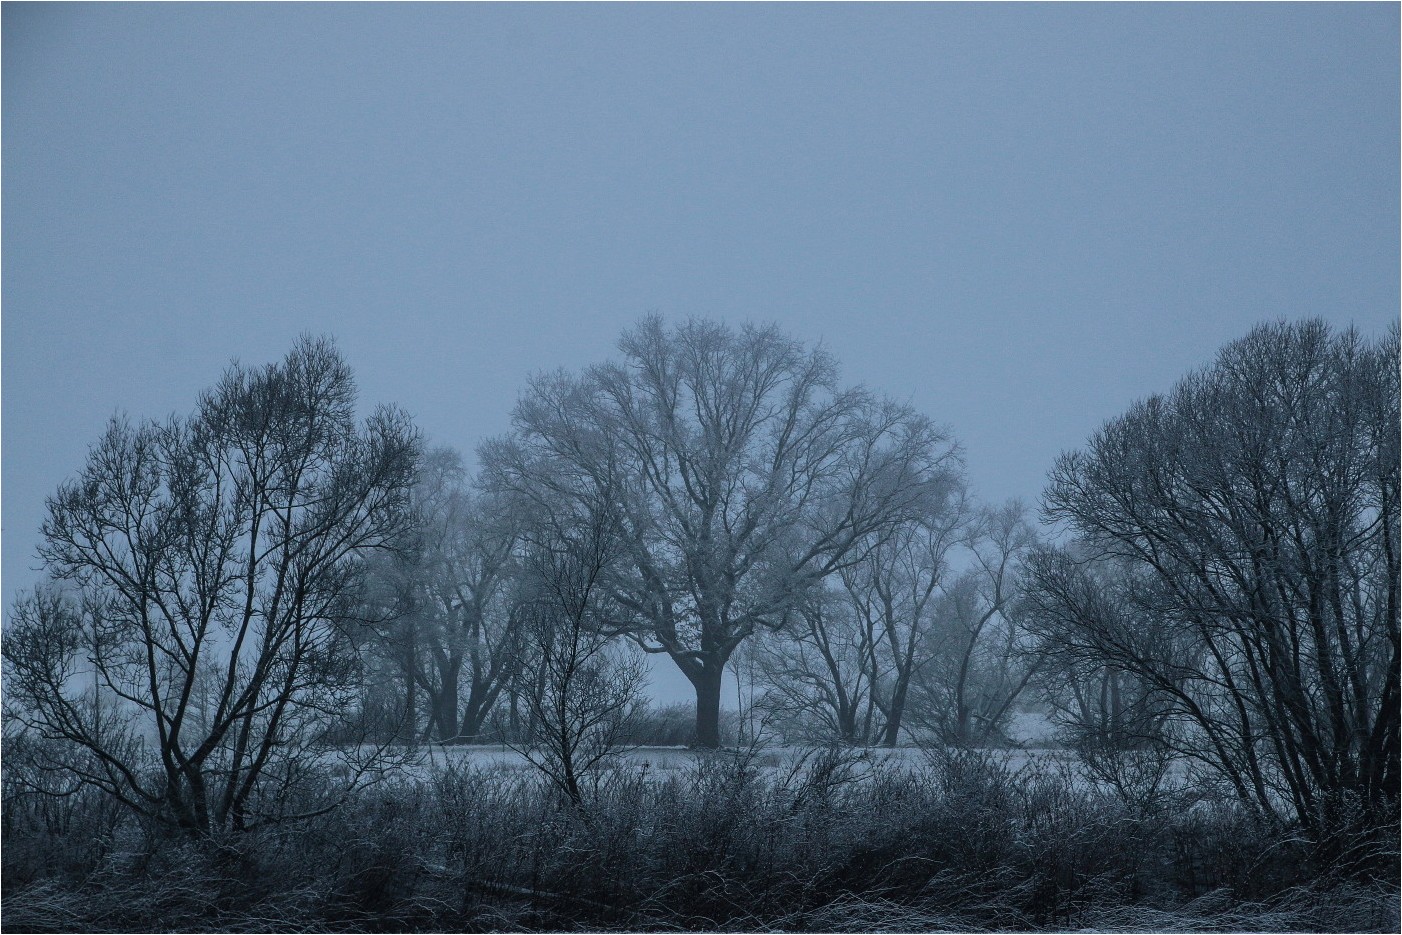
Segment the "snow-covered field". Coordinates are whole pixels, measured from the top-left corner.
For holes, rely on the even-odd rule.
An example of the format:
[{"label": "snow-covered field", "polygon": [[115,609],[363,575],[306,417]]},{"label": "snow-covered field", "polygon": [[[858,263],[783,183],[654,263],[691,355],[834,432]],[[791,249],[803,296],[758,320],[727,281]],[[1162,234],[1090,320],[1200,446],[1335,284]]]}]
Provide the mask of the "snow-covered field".
[{"label": "snow-covered field", "polygon": [[[440,769],[450,766],[513,771],[532,768],[522,753],[500,744],[473,746],[425,744],[414,750],[396,750],[405,755],[404,773],[421,779]],[[1042,715],[1034,712],[1018,712],[1012,716],[1007,733],[1021,748],[987,751],[1009,769],[1019,770],[1031,765],[1054,767],[1070,762],[1071,754],[1053,743],[1054,726]],[[641,747],[632,749],[622,754],[622,761],[628,765],[645,766],[661,777],[673,771],[692,767],[705,753],[678,746],[674,747]],[[851,755],[872,766],[918,767],[938,756],[938,752],[914,747],[882,748],[853,749]],[[795,745],[779,746],[765,746],[755,753],[755,765],[763,769],[788,770],[813,753],[813,748]]]},{"label": "snow-covered field", "polygon": [[[502,745],[444,746],[428,744],[415,751],[403,751],[407,756],[401,774],[415,778],[426,778],[439,770],[450,767],[509,771],[528,770],[533,768],[521,753]],[[695,766],[699,759],[713,754],[681,747],[638,747],[621,754],[622,763],[649,769],[658,779]],[[910,747],[855,749],[849,751],[860,766],[872,767],[919,767],[939,756],[939,752]],[[1006,749],[987,752],[1012,771],[1032,766],[1057,767],[1070,761],[1068,751],[1053,749]],[[814,749],[797,746],[769,746],[753,752],[754,765],[763,770],[786,771],[813,757]],[[720,750],[721,755],[736,755],[737,750]]]}]

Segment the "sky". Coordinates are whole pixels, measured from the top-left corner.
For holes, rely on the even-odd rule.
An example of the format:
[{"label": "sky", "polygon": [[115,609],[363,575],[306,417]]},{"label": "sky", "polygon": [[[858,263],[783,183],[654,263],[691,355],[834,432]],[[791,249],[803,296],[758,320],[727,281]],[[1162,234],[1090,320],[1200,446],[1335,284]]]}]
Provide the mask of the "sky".
[{"label": "sky", "polygon": [[363,402],[402,405],[433,441],[466,451],[509,428],[511,409],[529,374],[608,360],[620,333],[648,313],[770,323],[836,354],[845,378],[909,403],[954,430],[981,498],[1036,501],[1051,463],[1136,399],[1164,389],[1262,320],[1314,317],[1380,335],[1399,315],[1399,7],[1395,4],[856,5],[36,4],[3,4],[3,268],[0,280],[0,507],[4,607],[41,577],[34,554],[46,496],[74,472],[114,411],[145,418],[186,412],[229,363],[279,360],[300,333],[333,334],[358,376]]}]

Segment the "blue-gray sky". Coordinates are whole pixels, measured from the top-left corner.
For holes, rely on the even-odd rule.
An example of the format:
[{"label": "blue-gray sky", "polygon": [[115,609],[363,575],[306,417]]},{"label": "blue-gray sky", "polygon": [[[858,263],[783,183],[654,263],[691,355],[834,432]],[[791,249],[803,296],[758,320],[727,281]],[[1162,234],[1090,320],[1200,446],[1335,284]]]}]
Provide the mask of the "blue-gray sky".
[{"label": "blue-gray sky", "polygon": [[77,468],[114,409],[149,417],[187,410],[233,356],[252,363],[280,358],[300,331],[334,333],[359,376],[364,400],[401,403],[433,439],[465,449],[502,430],[527,373],[606,359],[620,332],[647,312],[772,321],[837,353],[847,378],[912,402],[962,439],[973,485],[986,499],[1036,498],[1050,462],[1136,398],[1165,387],[1262,319],[1319,316],[1377,334],[1399,317],[1398,5],[324,5],[113,5],[5,3],[3,16],[3,601],[30,584],[44,497]]}]

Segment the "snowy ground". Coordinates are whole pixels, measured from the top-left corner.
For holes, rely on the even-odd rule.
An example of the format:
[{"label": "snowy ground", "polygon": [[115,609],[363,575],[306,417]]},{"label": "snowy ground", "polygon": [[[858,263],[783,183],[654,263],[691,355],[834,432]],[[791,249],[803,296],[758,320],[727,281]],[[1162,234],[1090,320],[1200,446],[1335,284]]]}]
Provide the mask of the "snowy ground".
[{"label": "snowy ground", "polygon": [[[521,754],[503,745],[444,746],[426,743],[416,751],[405,751],[410,762],[405,769],[408,774],[421,778],[448,765],[508,770],[527,769],[531,766]],[[1057,747],[1053,740],[1054,727],[1047,718],[1037,712],[1017,712],[1010,719],[1007,735],[1022,748],[989,751],[1011,769],[1018,770],[1030,765],[1056,766],[1069,761],[1069,753]],[[692,766],[701,754],[685,747],[639,747],[622,755],[626,763],[646,766],[662,775]],[[867,748],[863,758],[872,765],[917,766],[926,763],[933,752],[913,747]],[[811,747],[791,746],[766,746],[757,755],[757,765],[762,768],[787,769],[811,752]],[[853,755],[864,754],[858,748]]]},{"label": "snowy ground", "polygon": [[[510,771],[532,769],[522,754],[503,745],[443,746],[429,744],[422,747],[416,752],[402,751],[409,755],[402,772],[416,778],[425,778],[438,770],[451,766]],[[622,754],[623,762],[638,766],[646,766],[658,778],[692,767],[705,753],[682,747],[638,747]],[[922,766],[936,753],[912,747],[852,749],[851,754],[870,766]],[[1055,749],[1013,749],[988,751],[1008,768],[1018,770],[1033,765],[1056,767],[1068,761],[1069,752]],[[811,748],[796,746],[770,746],[755,752],[755,765],[762,769],[779,771],[790,769],[812,754]]]}]

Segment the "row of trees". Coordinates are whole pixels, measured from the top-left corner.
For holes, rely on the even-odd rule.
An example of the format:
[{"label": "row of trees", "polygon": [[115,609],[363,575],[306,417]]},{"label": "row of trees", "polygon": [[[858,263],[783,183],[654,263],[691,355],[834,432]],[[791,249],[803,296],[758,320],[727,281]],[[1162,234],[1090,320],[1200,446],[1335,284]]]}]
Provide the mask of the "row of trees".
[{"label": "row of trees", "polygon": [[[189,417],[137,425],[115,418],[81,473],[49,499],[41,553],[52,582],[17,602],[5,638],[7,734],[39,740],[49,793],[91,784],[140,811],[187,828],[243,828],[327,809],[368,778],[391,740],[475,741],[491,728],[566,752],[552,763],[567,790],[636,700],[642,666],[622,647],[668,656],[696,687],[696,743],[718,746],[721,675],[743,643],[765,633],[765,659],[822,646],[831,667],[825,684],[765,662],[767,705],[804,723],[835,717],[842,739],[897,741],[908,698],[929,690],[925,670],[940,626],[953,627],[982,605],[978,585],[952,579],[947,552],[987,538],[964,493],[958,451],[946,435],[911,409],[838,384],[832,358],[768,330],[690,322],[670,332],[652,318],[622,339],[624,362],[535,380],[517,410],[515,432],[484,446],[476,479],[451,451],[428,452],[405,414],[384,408],[357,424],[353,375],[329,342],[303,339],[282,362],[260,368],[232,367]],[[821,694],[803,700],[787,686],[799,677]]]},{"label": "row of trees", "polygon": [[963,744],[996,735],[1019,698],[1043,697],[1081,741],[1114,750],[1153,748],[1188,757],[1264,815],[1317,831],[1353,815],[1396,816],[1398,773],[1398,416],[1396,335],[1377,343],[1317,323],[1260,327],[1167,395],[1143,401],[1058,462],[1044,500],[1045,518],[1061,524],[1060,546],[1042,546],[1021,507],[981,508],[968,495],[958,448],[948,434],[909,407],[840,384],[832,357],[768,329],[692,321],[672,329],[651,317],[622,337],[618,362],[533,379],[515,411],[512,433],[482,445],[474,478],[452,451],[427,452],[405,415],[386,408],[357,424],[350,371],[329,343],[304,339],[279,365],[232,369],[189,418],[135,426],[116,419],[80,474],[50,499],[41,555],[56,584],[20,600],[5,635],[7,733],[40,737],[50,793],[92,784],[139,810],[190,829],[239,828],[328,808],[367,777],[391,740],[473,741],[492,733],[553,753],[538,764],[576,800],[581,776],[625,729],[643,678],[639,653],[668,657],[695,687],[697,744],[719,746],[722,673],[739,668],[756,693],[752,713],[793,736],[890,745],[909,735]]},{"label": "row of trees", "polygon": [[[416,495],[423,522],[419,548],[386,564],[380,572],[395,609],[384,643],[405,729],[445,741],[478,739],[505,716],[508,735],[519,735],[518,717],[533,689],[523,609],[531,598],[518,581],[534,523],[562,512],[584,527],[606,520],[616,545],[598,586],[596,633],[669,658],[695,687],[698,744],[718,746],[722,674],[741,648],[753,642],[747,674],[762,687],[765,716],[803,734],[896,744],[909,706],[950,737],[968,738],[1001,721],[1026,677],[987,694],[991,647],[1008,644],[1012,564],[1033,538],[1019,507],[982,511],[968,501],[957,448],[942,431],[908,408],[837,385],[833,360],[767,329],[732,330],[695,321],[670,332],[651,318],[621,341],[625,362],[536,379],[516,412],[516,432],[483,446],[481,474],[470,482],[458,457],[442,450],[428,457]],[[959,574],[957,552],[973,567]]]}]

